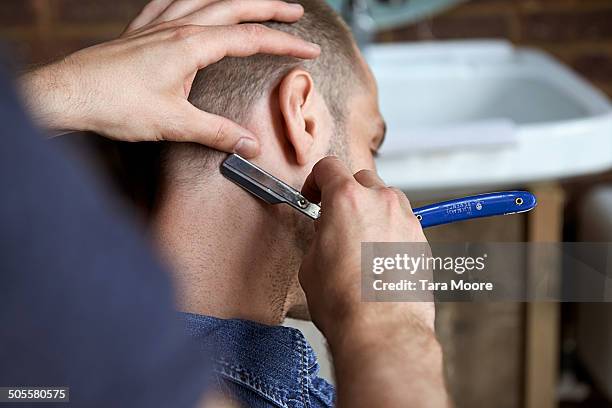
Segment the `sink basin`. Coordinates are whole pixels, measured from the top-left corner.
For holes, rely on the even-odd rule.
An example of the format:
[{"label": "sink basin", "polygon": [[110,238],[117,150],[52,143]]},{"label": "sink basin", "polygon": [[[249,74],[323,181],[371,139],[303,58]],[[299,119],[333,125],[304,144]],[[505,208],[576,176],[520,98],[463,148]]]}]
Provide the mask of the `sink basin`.
[{"label": "sink basin", "polygon": [[612,168],[612,106],[604,95],[553,58],[538,50],[515,47],[504,41],[455,41],[411,44],[372,45],[364,52],[378,83],[381,109],[388,126],[388,135],[377,164],[382,177],[389,183],[408,191],[436,191],[486,188],[500,188],[599,172]]}]

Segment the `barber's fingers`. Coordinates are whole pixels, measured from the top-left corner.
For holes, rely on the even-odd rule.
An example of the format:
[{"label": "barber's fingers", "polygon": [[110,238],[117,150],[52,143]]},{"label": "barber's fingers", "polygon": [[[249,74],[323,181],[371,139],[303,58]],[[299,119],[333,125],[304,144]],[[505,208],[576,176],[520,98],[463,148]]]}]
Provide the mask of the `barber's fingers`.
[{"label": "barber's fingers", "polygon": [[289,23],[294,22],[301,18],[304,11],[301,5],[278,0],[155,0],[146,6],[139,16],[128,26],[125,33],[132,33],[153,27],[158,30],[166,28],[169,24],[174,26],[187,25],[228,25],[246,22],[262,22],[270,20]]},{"label": "barber's fingers", "polygon": [[365,187],[370,188],[382,188],[386,187],[385,183],[380,178],[374,171],[364,169],[359,171],[360,172],[355,173],[354,177],[359,183]]},{"label": "barber's fingers", "polygon": [[331,156],[324,158],[317,162],[308,176],[302,188],[302,194],[312,202],[320,202],[324,200],[327,195],[351,184],[358,185],[350,171],[342,161],[335,157]]},{"label": "barber's fingers", "polygon": [[384,182],[378,175],[375,171],[367,170],[361,170],[354,175],[355,179],[364,187],[376,189],[380,191],[385,190],[384,194],[388,193],[392,193],[396,195],[399,199],[401,206],[408,212],[412,212],[412,208],[410,202],[405,194],[400,189],[393,187],[387,186]]},{"label": "barber's fingers", "polygon": [[216,62],[227,56],[232,57],[245,57],[260,53],[267,54],[281,55],[307,59],[314,58],[320,54],[320,47],[314,44],[287,33],[271,29],[260,24],[242,24],[238,25],[210,27],[194,26],[184,26],[176,28],[179,33],[173,37],[186,46],[183,50],[187,52],[183,57],[196,63],[199,70]]},{"label": "barber's fingers", "polygon": [[150,22],[157,23],[174,20],[181,18],[206,7],[217,0],[172,0],[168,2],[168,0],[162,0],[169,3],[165,9],[154,19]]},{"label": "barber's fingers", "polygon": [[161,124],[163,136],[162,140],[181,142],[192,142],[201,144],[214,149],[230,153],[235,152],[246,158],[256,157],[260,151],[260,145],[256,137],[251,132],[228,119],[200,110],[184,99],[177,99],[174,105],[167,108],[170,112],[166,115],[165,122]]},{"label": "barber's fingers", "polygon": [[410,201],[404,192],[397,188],[393,187],[388,187],[386,188],[390,190],[394,193],[399,197],[401,206],[402,206],[407,213],[411,214],[413,213],[412,206],[412,205]]},{"label": "barber's fingers", "polygon": [[278,0],[220,0],[183,16],[167,15],[165,13],[156,20],[155,23],[161,23],[171,21],[178,25],[194,24],[195,25],[228,25],[246,22],[263,22],[271,20],[288,23],[297,21],[302,16],[304,11],[301,5]]},{"label": "barber's fingers", "polygon": [[131,32],[139,29],[149,24],[158,18],[168,7],[175,0],[153,0],[148,3],[134,20],[129,24],[124,33]]},{"label": "barber's fingers", "polygon": [[411,205],[405,194],[399,189],[392,187],[387,187],[374,171],[366,170],[359,171],[353,176],[345,165],[338,159],[334,157],[328,157],[319,161],[313,168],[306,180],[302,189],[302,194],[312,202],[321,202],[325,212],[339,205],[341,206],[344,201],[355,203],[360,203],[366,208],[375,209],[379,206],[390,205],[390,208],[397,208],[397,203],[406,215],[412,215]]},{"label": "barber's fingers", "polygon": [[208,25],[228,25],[246,22],[263,22],[271,20],[289,23],[296,21],[303,16],[304,10],[301,5],[278,0],[222,0],[208,6],[181,19],[181,23],[189,24]]}]

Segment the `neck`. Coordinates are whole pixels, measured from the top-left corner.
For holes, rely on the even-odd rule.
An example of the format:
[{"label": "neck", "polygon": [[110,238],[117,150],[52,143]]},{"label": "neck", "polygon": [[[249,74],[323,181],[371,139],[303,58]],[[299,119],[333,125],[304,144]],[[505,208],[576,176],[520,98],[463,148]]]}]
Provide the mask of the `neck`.
[{"label": "neck", "polygon": [[277,221],[285,219],[281,208],[267,205],[220,176],[215,175],[206,180],[206,186],[196,191],[185,191],[177,187],[165,194],[154,220],[154,232],[163,255],[172,269],[179,300],[179,308],[184,311],[224,318],[237,318],[251,320],[266,324],[280,324],[284,318],[291,300],[291,287],[297,283],[298,258],[286,254],[295,254],[295,238],[290,225]]}]

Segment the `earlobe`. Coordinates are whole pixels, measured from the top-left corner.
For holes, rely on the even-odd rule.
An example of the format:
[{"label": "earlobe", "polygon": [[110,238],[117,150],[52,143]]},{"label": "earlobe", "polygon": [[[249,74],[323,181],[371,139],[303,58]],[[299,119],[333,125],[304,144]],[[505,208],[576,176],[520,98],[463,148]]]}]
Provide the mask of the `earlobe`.
[{"label": "earlobe", "polygon": [[301,69],[294,69],[283,78],[279,86],[279,106],[281,114],[285,124],[285,131],[288,144],[293,148],[295,157],[296,163],[300,165],[306,165],[311,159],[316,137],[316,104],[315,89],[313,79],[309,73]]}]

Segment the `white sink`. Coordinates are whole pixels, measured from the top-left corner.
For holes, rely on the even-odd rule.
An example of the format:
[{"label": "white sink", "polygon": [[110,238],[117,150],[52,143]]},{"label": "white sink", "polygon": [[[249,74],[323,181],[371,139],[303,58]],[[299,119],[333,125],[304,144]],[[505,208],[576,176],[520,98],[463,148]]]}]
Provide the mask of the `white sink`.
[{"label": "white sink", "polygon": [[540,51],[515,47],[504,41],[464,41],[408,44],[373,45],[365,51],[379,86],[381,110],[388,124],[388,134],[377,167],[386,181],[407,191],[437,191],[502,187],[599,172],[612,168],[612,107],[605,96],[554,59]]}]

